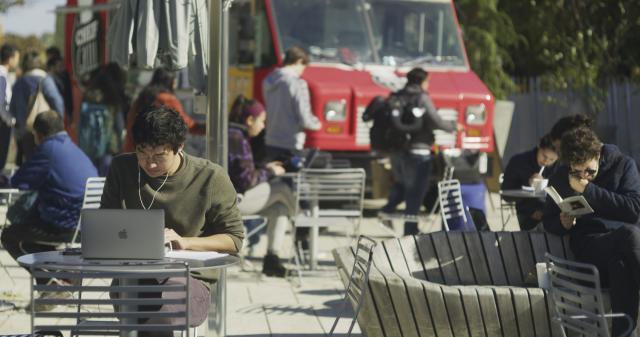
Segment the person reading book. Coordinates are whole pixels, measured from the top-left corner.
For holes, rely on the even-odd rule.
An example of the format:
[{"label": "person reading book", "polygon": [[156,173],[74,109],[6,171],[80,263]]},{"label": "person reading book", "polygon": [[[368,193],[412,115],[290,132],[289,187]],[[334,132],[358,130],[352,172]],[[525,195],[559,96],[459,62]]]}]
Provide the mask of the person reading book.
[{"label": "person reading book", "polygon": [[[546,135],[539,140],[536,147],[528,151],[514,155],[509,161],[504,173],[504,178],[501,184],[501,190],[520,189],[524,186],[532,186],[530,191],[535,191],[534,184],[535,180],[545,179],[551,176],[555,171],[555,165],[558,155],[553,146],[551,137]],[[512,198],[505,197],[504,199],[508,201],[515,201],[515,203],[518,221],[521,229],[526,230],[534,229],[540,223],[542,219],[544,203],[541,199],[531,198]]]},{"label": "person reading book", "polygon": [[548,196],[557,204],[561,211],[561,212],[573,217],[577,217],[586,214],[593,213],[593,210],[584,197],[580,195],[574,196],[567,198],[563,199],[555,189],[552,185],[544,189]]},{"label": "person reading book", "polygon": [[[560,156],[563,163],[551,178],[549,184],[564,198],[580,194],[593,209],[593,213],[575,217],[561,211],[557,204],[548,196],[545,204],[543,222],[545,229],[549,232],[560,235],[570,235],[570,247],[578,261],[593,264],[598,268],[603,285],[610,288],[612,312],[629,314],[635,328],[638,316],[640,269],[640,175],[633,159],[623,153],[614,145],[602,143],[591,129],[580,126],[567,132],[561,138]],[[617,318],[613,322],[613,335],[619,335],[627,327],[626,320]]]}]

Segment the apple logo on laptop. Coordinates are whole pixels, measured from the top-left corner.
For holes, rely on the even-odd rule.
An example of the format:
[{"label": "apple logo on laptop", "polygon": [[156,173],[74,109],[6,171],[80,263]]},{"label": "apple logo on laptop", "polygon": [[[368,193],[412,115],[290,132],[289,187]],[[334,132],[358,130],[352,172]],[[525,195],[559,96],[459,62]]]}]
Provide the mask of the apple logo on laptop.
[{"label": "apple logo on laptop", "polygon": [[118,232],[118,237],[121,239],[127,239],[128,237],[126,229],[124,229]]}]

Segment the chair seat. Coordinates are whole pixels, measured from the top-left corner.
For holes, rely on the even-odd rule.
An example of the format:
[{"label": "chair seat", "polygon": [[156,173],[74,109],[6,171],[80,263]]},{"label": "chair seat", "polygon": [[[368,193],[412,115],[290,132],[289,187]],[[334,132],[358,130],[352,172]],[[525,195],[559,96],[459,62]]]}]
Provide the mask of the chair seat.
[{"label": "chair seat", "polygon": [[298,216],[300,217],[296,217],[296,221],[295,226],[298,227],[321,227],[344,226],[352,226],[352,222],[350,222],[347,218],[343,217],[324,217],[320,218],[306,217],[302,217]]},{"label": "chair seat", "polygon": [[358,210],[353,210],[331,209],[322,209],[320,210],[319,211],[319,217],[360,217],[362,213]]},{"label": "chair seat", "polygon": [[310,227],[314,226],[323,227],[353,225],[353,224],[348,218],[355,218],[360,216],[359,211],[339,210],[320,210],[318,217],[312,217],[302,214],[297,215],[295,219],[295,227]]}]

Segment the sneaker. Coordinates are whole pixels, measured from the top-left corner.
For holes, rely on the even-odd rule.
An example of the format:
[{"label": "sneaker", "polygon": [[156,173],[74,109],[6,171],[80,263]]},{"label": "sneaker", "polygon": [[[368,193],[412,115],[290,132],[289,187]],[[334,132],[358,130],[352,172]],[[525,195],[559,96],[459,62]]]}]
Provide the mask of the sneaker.
[{"label": "sneaker", "polygon": [[[38,299],[40,300],[44,299],[49,300],[54,300],[69,299],[73,297],[73,293],[66,291],[43,291],[38,294]],[[58,306],[55,304],[46,304],[40,303],[36,304],[32,309],[31,305],[31,301],[25,308],[26,311],[35,312],[51,311]],[[47,283],[50,284],[54,284],[67,283],[64,281],[56,280],[52,280]]]},{"label": "sneaker", "polygon": [[[50,300],[56,299],[56,300],[72,298],[72,293],[65,291],[46,291],[42,292],[38,295],[38,299],[52,299]],[[55,304],[44,304],[40,303],[36,304],[32,309],[30,302],[25,309],[27,311],[31,311],[35,310],[36,312],[40,312],[51,311],[58,306]]]},{"label": "sneaker", "polygon": [[380,210],[382,211],[378,211],[377,216],[378,219],[385,221],[385,220],[389,220],[394,217],[394,213],[391,213],[387,212]]},{"label": "sneaker", "polygon": [[262,273],[268,276],[279,277],[284,278],[288,270],[282,265],[278,256],[274,254],[266,254],[263,260],[263,268]]}]

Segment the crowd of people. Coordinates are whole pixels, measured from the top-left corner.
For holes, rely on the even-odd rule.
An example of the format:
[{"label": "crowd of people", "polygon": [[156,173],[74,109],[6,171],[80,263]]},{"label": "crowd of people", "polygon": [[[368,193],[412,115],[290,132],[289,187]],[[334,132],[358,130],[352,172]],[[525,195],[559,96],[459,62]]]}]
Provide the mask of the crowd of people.
[{"label": "crowd of people", "polygon": [[[12,257],[52,249],[44,243],[68,241],[76,228],[86,178],[99,175],[107,176],[101,207],[139,209],[162,208],[167,216],[166,240],[183,249],[221,251],[235,253],[242,249],[244,237],[243,215],[258,215],[267,219],[267,251],[263,261],[263,274],[284,278],[287,272],[279,256],[295,210],[304,205],[296,205],[291,182],[283,177],[288,163],[301,154],[306,130],[319,130],[323,124],[312,112],[307,84],[301,77],[310,58],[305,51],[296,47],[286,50],[283,64],[263,80],[264,103],[241,96],[236,98],[229,114],[228,169],[183,152],[187,133],[204,134],[205,124],[189,116],[174,93],[177,84],[175,72],[164,68],[156,68],[150,81],[132,102],[125,88],[126,74],[116,63],[99,66],[81,82],[83,96],[80,108],[80,128],[76,145],[65,131],[72,127],[70,116],[74,107],[71,100],[69,74],[65,71],[60,53],[54,49],[47,50],[50,59],[44,64],[38,51],[19,51],[12,45],[2,45],[0,54],[0,168],[5,166],[11,134],[17,145],[17,171],[9,178],[2,178],[1,184],[34,191],[21,196],[9,213],[11,225],[2,232],[2,244]],[[593,130],[593,120],[580,114],[561,118],[534,148],[512,157],[505,170],[501,189],[518,189],[544,179],[563,197],[582,195],[593,209],[593,213],[578,217],[563,212],[552,199],[514,199],[520,230],[542,230],[570,237],[570,247],[577,259],[597,266],[605,283],[611,287],[611,301],[614,312],[624,312],[637,320],[640,281],[640,178],[636,162],[612,144],[603,144]],[[394,94],[404,96],[424,112],[410,142],[403,149],[390,153],[394,183],[382,213],[393,213],[401,202],[406,203],[404,235],[419,234],[416,217],[426,193],[433,159],[434,130],[463,131],[463,125],[440,118],[428,94],[428,72],[416,67],[408,72],[406,87]],[[192,297],[197,302],[208,296],[207,275],[198,275],[194,280],[196,287]],[[32,104],[40,95],[49,108],[33,115]],[[251,141],[264,131],[265,147],[257,150]],[[206,316],[207,308],[196,306],[194,325]],[[12,85],[7,74],[18,69],[20,75]],[[306,242],[306,232],[298,231],[294,235],[300,242]],[[256,160],[255,152],[265,152],[265,160]],[[614,319],[614,332],[621,329],[621,324]],[[95,115],[104,122],[95,125]],[[95,127],[98,133],[86,133]]]},{"label": "crowd of people", "polygon": [[[82,99],[78,108],[80,116],[78,126],[72,120],[73,106],[70,81],[59,50],[53,47],[46,50],[47,62],[42,62],[41,53],[32,49],[21,54],[13,45],[2,46],[2,66],[0,70],[0,84],[5,94],[1,96],[2,135],[0,153],[4,168],[12,134],[17,145],[18,153],[15,162],[18,169],[11,177],[4,177],[0,184],[35,191],[20,197],[10,213],[11,226],[3,234],[2,241],[14,257],[51,249],[52,243],[69,241],[77,224],[86,178],[93,176],[107,176],[108,186],[121,154],[136,152],[139,157],[154,151],[159,143],[148,144],[136,139],[135,124],[142,117],[160,110],[175,111],[186,127],[186,132],[198,135],[205,134],[205,123],[191,118],[174,93],[177,84],[176,73],[166,68],[156,68],[148,82],[133,101],[126,90],[126,73],[118,64],[110,63],[100,66],[82,78],[77,79],[81,87]],[[268,247],[262,270],[266,275],[284,277],[286,272],[278,256],[286,231],[292,229],[290,220],[296,208],[292,188],[292,182],[279,178],[285,171],[285,164],[301,154],[305,129],[317,130],[321,125],[311,111],[307,84],[300,77],[310,57],[300,48],[294,48],[286,52],[284,65],[265,80],[265,101],[276,112],[268,114],[262,103],[241,97],[237,98],[230,112],[229,139],[229,178],[240,201],[238,206],[242,215],[260,215],[268,220]],[[266,147],[262,149],[272,159],[266,163],[254,161],[250,140],[266,128]],[[49,108],[34,113],[33,99],[41,93]],[[184,138],[173,144],[170,151],[184,159]],[[151,203],[160,204],[163,196],[156,187]],[[148,161],[156,165],[161,155],[150,153]],[[160,165],[142,175],[148,178],[156,171],[166,169]],[[305,231],[298,231],[297,237],[307,246]],[[12,85],[7,75],[11,71],[19,75]],[[75,131],[77,138],[73,143],[66,131]],[[167,175],[164,187],[172,186]],[[139,183],[145,186],[154,185],[146,180]],[[141,144],[153,145],[150,149],[142,148]],[[60,222],[51,212],[61,215]],[[40,235],[29,235],[30,231],[37,231]],[[280,128],[287,124],[286,133]],[[48,72],[41,69],[46,64]],[[60,201],[52,206],[52,200]]]}]

